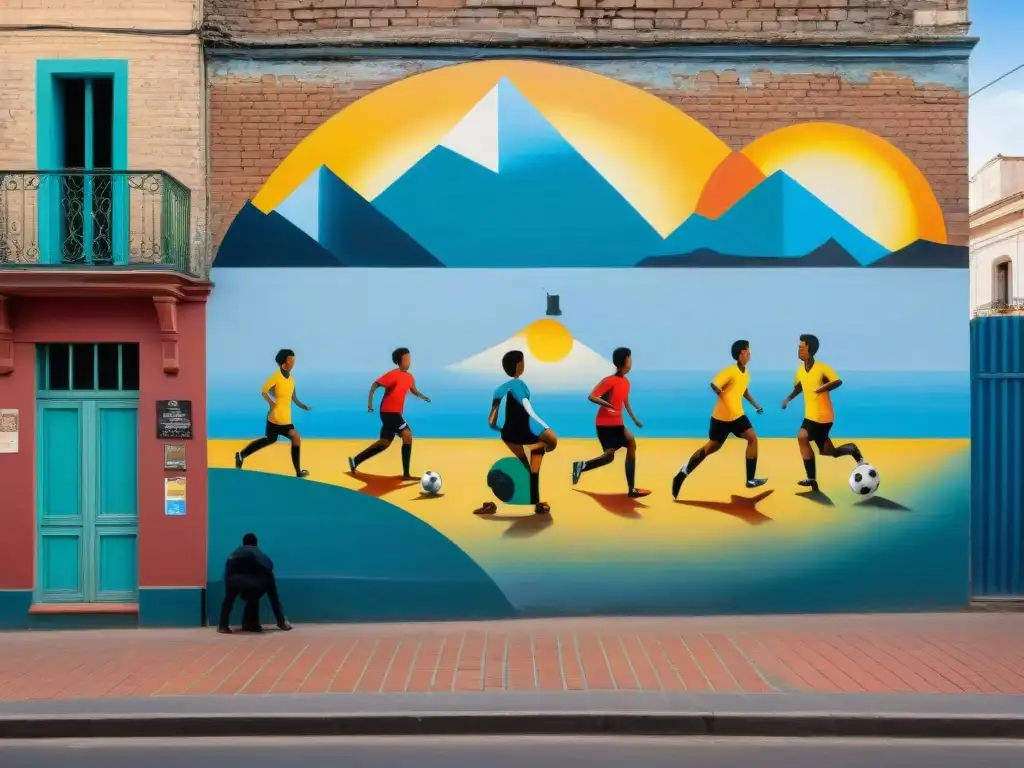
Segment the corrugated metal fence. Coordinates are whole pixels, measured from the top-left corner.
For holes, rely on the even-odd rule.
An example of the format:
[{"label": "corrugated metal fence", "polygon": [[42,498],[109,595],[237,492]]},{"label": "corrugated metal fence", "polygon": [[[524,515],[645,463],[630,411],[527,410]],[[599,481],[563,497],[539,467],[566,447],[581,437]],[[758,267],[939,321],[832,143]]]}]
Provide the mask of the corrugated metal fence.
[{"label": "corrugated metal fence", "polygon": [[972,589],[974,597],[1024,596],[1024,460],[1024,317],[1017,316],[975,318],[971,324],[971,383]]}]

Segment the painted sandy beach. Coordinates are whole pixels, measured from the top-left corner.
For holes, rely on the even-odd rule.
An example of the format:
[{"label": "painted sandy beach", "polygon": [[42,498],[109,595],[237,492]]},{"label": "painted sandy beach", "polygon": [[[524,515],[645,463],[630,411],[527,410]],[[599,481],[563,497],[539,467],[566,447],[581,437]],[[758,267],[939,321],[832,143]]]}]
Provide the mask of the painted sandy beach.
[{"label": "painted sandy beach", "polygon": [[[621,463],[587,474],[575,488],[571,484],[571,462],[599,452],[593,440],[564,440],[545,460],[542,476],[542,495],[552,506],[552,523],[547,527],[524,507],[499,505],[498,520],[474,516],[471,512],[491,497],[484,478],[493,461],[506,456],[503,446],[494,440],[416,440],[413,457],[413,472],[440,471],[445,484],[441,496],[424,498],[417,483],[402,483],[398,445],[368,462],[355,477],[347,471],[347,457],[364,447],[363,441],[306,440],[303,444],[303,464],[310,472],[309,482],[328,483],[376,496],[422,519],[471,554],[489,558],[542,559],[557,551],[560,558],[578,553],[590,558],[602,550],[622,554],[660,549],[697,554],[712,546],[729,548],[749,542],[843,539],[876,526],[930,513],[912,506],[923,482],[916,472],[922,465],[940,469],[965,455],[967,440],[870,440],[860,443],[865,455],[879,468],[883,481],[879,497],[863,506],[846,484],[853,465],[849,460],[818,459],[818,472],[824,499],[798,496],[802,469],[794,440],[762,440],[759,473],[770,482],[754,492],[743,486],[743,444],[733,439],[719,454],[705,462],[686,484],[677,503],[670,495],[669,482],[682,460],[702,443],[697,440],[641,440],[638,453],[637,485],[653,490],[651,496],[637,500],[626,498]],[[249,458],[245,470],[291,475],[288,450],[284,441]],[[243,441],[211,441],[210,467],[229,468]],[[511,549],[505,544],[508,538],[529,539]]]}]

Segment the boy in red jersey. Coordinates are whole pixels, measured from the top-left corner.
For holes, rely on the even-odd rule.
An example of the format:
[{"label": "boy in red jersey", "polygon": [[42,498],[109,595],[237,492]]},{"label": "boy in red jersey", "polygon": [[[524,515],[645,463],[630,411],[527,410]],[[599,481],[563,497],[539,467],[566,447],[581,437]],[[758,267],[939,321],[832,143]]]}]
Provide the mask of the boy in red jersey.
[{"label": "boy in red jersey", "polygon": [[635,484],[635,465],[636,445],[635,436],[624,426],[623,409],[639,429],[643,426],[632,411],[629,402],[630,383],[626,377],[632,368],[631,350],[621,346],[613,351],[612,361],[616,368],[615,374],[604,378],[594,389],[590,395],[589,400],[600,407],[596,419],[597,436],[603,450],[602,454],[594,459],[574,462],[572,474],[573,485],[577,484],[583,473],[610,464],[619,448],[626,448],[625,472],[629,497],[638,498],[649,495],[650,491],[637,488]]},{"label": "boy in red jersey", "polygon": [[405,400],[408,393],[428,403],[430,399],[416,389],[414,377],[409,372],[411,361],[410,349],[402,347],[395,350],[392,354],[392,360],[397,367],[379,377],[371,386],[368,397],[368,412],[372,413],[374,409],[374,397],[376,390],[383,387],[385,391],[380,407],[381,426],[379,439],[355,457],[349,457],[350,472],[354,472],[361,463],[387,449],[397,435],[402,438],[402,454],[403,480],[413,480],[410,470],[413,437],[411,430],[403,415]]}]

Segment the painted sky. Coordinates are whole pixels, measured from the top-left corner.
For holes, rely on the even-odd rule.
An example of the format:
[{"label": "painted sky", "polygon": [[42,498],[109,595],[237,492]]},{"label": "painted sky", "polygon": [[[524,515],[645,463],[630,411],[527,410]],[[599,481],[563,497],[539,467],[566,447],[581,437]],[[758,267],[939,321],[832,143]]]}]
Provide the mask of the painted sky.
[{"label": "painted sky", "polygon": [[[760,370],[791,370],[795,364],[797,339],[801,333],[815,333],[823,341],[822,357],[839,369],[866,371],[965,371],[968,365],[968,327],[961,314],[947,308],[966,305],[967,283],[964,270],[796,269],[718,270],[411,269],[382,271],[378,269],[213,269],[217,296],[208,309],[208,358],[210,380],[265,371],[278,348],[293,348],[302,358],[305,371],[370,372],[389,366],[389,352],[400,345],[415,349],[417,370],[438,369],[489,348],[544,315],[546,291],[561,295],[562,321],[578,339],[604,356],[620,345],[630,346],[648,370],[716,370],[734,339],[749,339]],[[268,323],[258,329],[240,323],[261,296],[288,297],[288,323]]]},{"label": "painted sky", "polygon": [[[970,155],[969,166],[972,174],[982,165],[997,154],[1012,155],[1024,155],[1024,68],[970,99],[969,132]],[[1024,28],[1024,3],[1013,0],[970,0],[971,35],[981,37],[970,58],[970,86],[972,92],[1024,61],[1021,45],[1021,32]]]}]

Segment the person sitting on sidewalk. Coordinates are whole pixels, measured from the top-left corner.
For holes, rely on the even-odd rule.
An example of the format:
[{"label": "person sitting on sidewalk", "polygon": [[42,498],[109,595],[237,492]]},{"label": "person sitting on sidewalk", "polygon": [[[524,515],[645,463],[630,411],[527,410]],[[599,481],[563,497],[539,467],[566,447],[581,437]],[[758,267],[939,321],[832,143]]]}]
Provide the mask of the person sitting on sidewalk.
[{"label": "person sitting on sidewalk", "polygon": [[243,537],[242,544],[229,555],[225,567],[225,596],[221,608],[218,633],[232,634],[229,624],[231,612],[237,597],[242,597],[244,604],[242,631],[262,632],[259,614],[259,600],[265,594],[268,598],[279,629],[286,631],[291,630],[292,626],[285,617],[278,593],[271,559],[259,549],[256,534],[248,533]]}]

